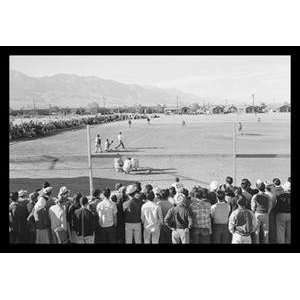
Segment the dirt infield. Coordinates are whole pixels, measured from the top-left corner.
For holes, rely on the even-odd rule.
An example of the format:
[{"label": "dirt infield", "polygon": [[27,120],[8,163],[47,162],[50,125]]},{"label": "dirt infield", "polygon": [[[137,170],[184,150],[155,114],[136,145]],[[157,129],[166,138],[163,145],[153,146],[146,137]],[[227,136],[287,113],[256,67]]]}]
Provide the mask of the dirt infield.
[{"label": "dirt infield", "polygon": [[[237,180],[247,176],[252,182],[258,178],[267,179],[279,177],[285,180],[290,174],[290,157],[274,158],[256,157],[261,154],[290,154],[290,114],[281,114],[260,114],[261,122],[257,122],[255,115],[221,115],[205,116],[201,115],[193,116],[163,116],[158,119],[151,119],[151,125],[147,124],[146,120],[133,120],[131,129],[126,121],[99,125],[91,128],[92,150],[94,146],[94,139],[97,133],[101,135],[103,143],[106,138],[113,138],[115,147],[118,132],[122,131],[125,139],[126,151],[106,153],[93,158],[94,176],[99,184],[105,179],[115,181],[134,181],[149,182],[155,185],[166,186],[173,182],[176,176],[180,177],[188,187],[197,184],[207,185],[213,179],[221,181],[228,175],[232,175],[232,121],[242,121],[244,135],[237,135],[237,154],[253,154],[253,158],[237,158]],[[41,139],[21,142],[10,145],[10,179],[11,187],[21,183],[26,178],[25,184],[30,184],[31,178],[42,181],[46,178],[55,182],[61,178],[59,185],[67,185],[64,181],[73,178],[70,182],[77,182],[80,178],[88,176],[87,163],[86,129],[62,132],[62,133]],[[153,174],[141,173],[134,175],[116,174],[112,167],[113,158],[119,152],[123,158],[129,156],[138,158],[141,166],[154,168]],[[181,123],[184,118],[186,126],[182,128]]]}]

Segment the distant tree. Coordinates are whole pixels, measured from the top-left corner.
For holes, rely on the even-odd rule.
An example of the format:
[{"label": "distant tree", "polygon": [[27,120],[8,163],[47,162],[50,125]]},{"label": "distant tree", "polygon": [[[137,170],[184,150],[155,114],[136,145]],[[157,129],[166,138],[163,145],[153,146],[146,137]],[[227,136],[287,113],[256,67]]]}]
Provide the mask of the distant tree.
[{"label": "distant tree", "polygon": [[98,113],[99,107],[99,106],[97,102],[92,102],[88,104],[86,110],[90,113],[94,114]]},{"label": "distant tree", "polygon": [[197,103],[193,103],[192,105],[191,103],[190,110],[193,112],[195,112],[200,109],[200,105]]}]

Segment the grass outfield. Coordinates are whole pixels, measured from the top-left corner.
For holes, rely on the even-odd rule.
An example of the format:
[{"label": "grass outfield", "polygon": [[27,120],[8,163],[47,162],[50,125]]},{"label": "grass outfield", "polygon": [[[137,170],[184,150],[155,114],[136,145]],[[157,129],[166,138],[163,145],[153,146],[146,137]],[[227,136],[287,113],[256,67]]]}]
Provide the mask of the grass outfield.
[{"label": "grass outfield", "polygon": [[[126,121],[99,125],[91,128],[92,150],[94,146],[94,139],[97,133],[101,135],[103,142],[106,137],[114,140],[115,147],[117,133],[122,130],[127,148],[126,152],[118,152],[123,156],[138,157],[141,166],[154,168],[150,175],[146,172],[133,175],[116,174],[112,168],[113,158],[117,152],[100,155],[93,159],[93,176],[98,179],[95,186],[102,185],[105,177],[106,183],[113,184],[119,180],[148,182],[164,187],[172,183],[177,175],[189,187],[195,184],[207,185],[211,180],[223,181],[225,176],[232,175],[232,121],[242,120],[244,135],[237,137],[237,152],[243,154],[290,154],[290,114],[260,114],[261,122],[258,122],[254,115],[237,115],[189,116],[162,116],[158,119],[151,119],[151,125],[147,124],[146,120],[134,120],[130,129]],[[10,190],[17,190],[24,181],[24,188],[31,190],[31,186],[38,185],[46,178],[60,185],[68,184],[76,187],[76,183],[80,184],[83,190],[87,190],[88,186],[82,178],[87,176],[87,162],[86,129],[63,132],[57,135],[34,140],[11,143],[10,148]],[[290,174],[290,158],[239,158],[237,162],[237,181],[247,176],[252,182],[258,178],[267,179],[279,177],[285,180]],[[186,127],[180,126],[183,118],[186,122]]]}]

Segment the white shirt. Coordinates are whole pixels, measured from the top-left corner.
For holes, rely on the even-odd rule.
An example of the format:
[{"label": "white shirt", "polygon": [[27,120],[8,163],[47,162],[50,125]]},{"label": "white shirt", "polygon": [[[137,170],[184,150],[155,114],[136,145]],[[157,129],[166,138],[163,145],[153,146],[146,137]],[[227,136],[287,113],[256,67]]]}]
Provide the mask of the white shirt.
[{"label": "white shirt", "polygon": [[117,213],[117,208],[115,203],[109,199],[108,199],[104,197],[102,201],[97,204],[96,210],[99,216],[99,223],[101,227],[110,227],[114,225],[114,217]]},{"label": "white shirt", "polygon": [[131,160],[127,159],[124,161],[123,170],[126,172],[130,171],[131,167]]},{"label": "white shirt", "polygon": [[161,207],[155,203],[151,201],[147,201],[146,203],[142,205],[141,212],[141,219],[144,225],[144,228],[149,231],[152,232],[158,229],[159,229],[160,224],[164,223],[163,222],[163,218],[162,214]]},{"label": "white shirt", "polygon": [[119,142],[123,141],[123,137],[122,134],[118,134],[118,140]]},{"label": "white shirt", "polygon": [[52,206],[49,209],[49,214],[51,225],[52,230],[54,230],[59,227],[63,227],[66,231],[67,229],[66,212],[64,206],[63,207],[57,204]]}]

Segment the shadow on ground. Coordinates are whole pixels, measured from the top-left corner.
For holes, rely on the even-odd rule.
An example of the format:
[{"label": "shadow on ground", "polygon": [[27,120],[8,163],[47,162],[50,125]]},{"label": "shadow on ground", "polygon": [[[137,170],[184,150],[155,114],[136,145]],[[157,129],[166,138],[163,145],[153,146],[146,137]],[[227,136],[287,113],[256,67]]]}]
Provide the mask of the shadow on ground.
[{"label": "shadow on ground", "polygon": [[170,174],[175,174],[178,172],[174,171],[177,169],[169,168],[162,169],[154,168],[146,168],[142,170],[132,171],[129,173],[132,175],[153,175]]},{"label": "shadow on ground", "polygon": [[[22,189],[26,190],[30,193],[36,189],[41,188],[44,182],[48,181],[53,188],[53,195],[57,196],[60,187],[65,186],[73,192],[80,192],[85,195],[89,194],[89,181],[88,177],[77,177],[73,178],[41,178],[37,179],[29,178],[10,178],[9,187],[10,191],[18,191]],[[100,191],[106,187],[113,189],[116,183],[121,183],[125,185],[128,185],[136,181],[134,180],[117,180],[105,178],[93,178],[94,189],[99,187]]]}]

